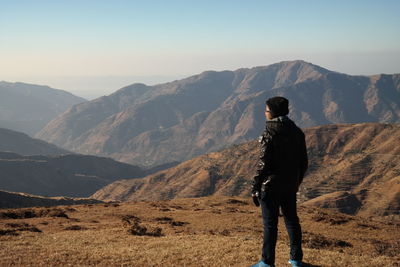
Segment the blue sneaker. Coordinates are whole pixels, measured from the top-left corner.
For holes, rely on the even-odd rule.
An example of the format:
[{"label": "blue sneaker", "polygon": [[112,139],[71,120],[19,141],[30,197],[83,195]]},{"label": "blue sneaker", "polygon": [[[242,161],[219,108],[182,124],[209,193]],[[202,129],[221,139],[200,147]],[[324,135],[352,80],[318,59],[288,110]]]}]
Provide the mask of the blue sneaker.
[{"label": "blue sneaker", "polygon": [[303,266],[301,261],[293,260],[289,260],[288,263],[289,263],[293,266],[291,267],[301,267]]},{"label": "blue sneaker", "polygon": [[249,267],[275,267],[275,265],[266,264],[266,263],[261,260],[262,261],[260,261],[257,263]]}]

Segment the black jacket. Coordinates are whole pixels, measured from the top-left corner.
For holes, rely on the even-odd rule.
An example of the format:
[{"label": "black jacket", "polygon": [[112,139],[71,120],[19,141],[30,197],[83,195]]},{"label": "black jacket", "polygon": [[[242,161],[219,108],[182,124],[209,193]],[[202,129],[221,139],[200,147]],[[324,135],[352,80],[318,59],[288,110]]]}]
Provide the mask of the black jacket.
[{"label": "black jacket", "polygon": [[266,190],[292,191],[297,192],[299,186],[302,181],[308,166],[308,160],[304,134],[301,129],[296,126],[294,122],[285,116],[282,116],[266,122],[266,129],[259,138],[260,148],[260,155],[257,170],[257,175],[254,177],[252,193],[260,192],[262,186]]}]

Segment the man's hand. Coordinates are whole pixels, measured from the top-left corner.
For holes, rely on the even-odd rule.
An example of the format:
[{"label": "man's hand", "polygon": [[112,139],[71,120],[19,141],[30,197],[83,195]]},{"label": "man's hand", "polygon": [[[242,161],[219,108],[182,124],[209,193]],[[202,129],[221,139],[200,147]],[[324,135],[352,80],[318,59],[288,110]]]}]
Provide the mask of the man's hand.
[{"label": "man's hand", "polygon": [[253,203],[256,204],[254,205],[258,207],[260,206],[259,197],[259,192],[256,192],[252,193],[252,195]]},{"label": "man's hand", "polygon": [[259,200],[260,196],[261,185],[260,184],[255,182],[254,180],[252,186],[251,190],[251,194],[252,196],[253,202],[257,207],[260,206]]}]

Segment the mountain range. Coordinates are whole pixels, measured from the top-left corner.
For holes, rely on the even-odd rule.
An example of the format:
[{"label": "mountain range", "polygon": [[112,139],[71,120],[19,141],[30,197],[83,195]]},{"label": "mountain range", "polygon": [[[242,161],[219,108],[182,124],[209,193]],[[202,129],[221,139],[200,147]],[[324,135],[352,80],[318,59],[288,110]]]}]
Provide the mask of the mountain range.
[{"label": "mountain range", "polygon": [[[299,200],[306,205],[328,208],[345,213],[372,216],[398,215],[400,210],[400,149],[398,142],[400,138],[400,124],[365,123],[363,124],[345,124],[318,126],[305,129],[310,166],[299,193]],[[182,163],[172,168],[155,173],[144,178],[136,179],[120,180],[108,185],[95,193],[91,197],[101,200],[134,201],[144,200],[149,201],[214,195],[237,196],[250,196],[250,183],[254,174],[258,160],[258,144],[256,140],[239,145],[235,145],[224,150],[200,156]]]},{"label": "mountain range", "polygon": [[180,80],[152,86],[141,84],[134,84],[123,88],[110,95],[76,105],[53,120],[36,135],[39,138],[74,152],[111,157],[117,160],[144,166],[149,166],[176,161],[182,161],[236,144],[254,139],[264,127],[264,103],[267,98],[278,95],[286,97],[290,100],[290,117],[302,127],[308,127],[327,124],[371,122],[400,122],[400,74],[364,76],[354,76],[336,72],[302,61],[287,61],[266,66],[230,71],[208,71]]},{"label": "mountain range", "polygon": [[14,83],[0,81],[0,128],[5,128],[26,133],[33,136],[40,130],[50,121],[60,114],[66,111],[69,107],[87,101],[84,99],[76,96],[66,91],[50,88],[51,87],[18,82]]}]

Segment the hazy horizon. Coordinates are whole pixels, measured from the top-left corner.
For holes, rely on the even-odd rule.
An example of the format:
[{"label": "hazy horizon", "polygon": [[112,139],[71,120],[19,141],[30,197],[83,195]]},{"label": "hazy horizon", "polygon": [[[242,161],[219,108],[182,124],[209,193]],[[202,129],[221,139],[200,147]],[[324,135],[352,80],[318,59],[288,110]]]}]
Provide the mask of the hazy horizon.
[{"label": "hazy horizon", "polygon": [[301,59],[331,70],[355,75],[390,74],[400,72],[400,2],[392,0],[376,1],[325,1],[309,0],[301,3],[291,0],[277,2],[256,0],[245,1],[210,0],[186,2],[177,0],[165,1],[156,0],[150,1],[70,1],[30,0],[20,1],[2,0],[0,22],[0,80],[41,84],[71,92],[76,95],[91,99],[114,91],[124,86],[137,82],[152,85],[186,77],[208,70],[233,70],[267,65],[283,61]]}]

